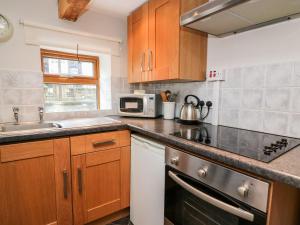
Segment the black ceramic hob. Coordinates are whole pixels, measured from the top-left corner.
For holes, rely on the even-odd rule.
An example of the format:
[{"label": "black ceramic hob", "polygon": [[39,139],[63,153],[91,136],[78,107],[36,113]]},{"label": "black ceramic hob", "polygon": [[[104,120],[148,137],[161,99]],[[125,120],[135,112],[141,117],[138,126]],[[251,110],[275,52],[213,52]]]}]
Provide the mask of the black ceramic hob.
[{"label": "black ceramic hob", "polygon": [[235,128],[223,126],[216,126],[209,124],[203,123],[193,128],[183,128],[174,132],[171,135],[206,145],[214,147],[233,153],[257,160],[265,162],[269,162],[280,156],[285,153],[300,145],[300,139],[293,138],[271,134]]}]

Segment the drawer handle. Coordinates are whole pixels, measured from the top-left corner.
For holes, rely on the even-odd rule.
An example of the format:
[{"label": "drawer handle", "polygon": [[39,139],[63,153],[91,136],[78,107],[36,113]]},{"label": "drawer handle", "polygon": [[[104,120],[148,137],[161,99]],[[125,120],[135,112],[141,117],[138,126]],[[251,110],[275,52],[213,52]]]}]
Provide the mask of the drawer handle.
[{"label": "drawer handle", "polygon": [[97,142],[94,142],[92,143],[95,148],[98,147],[105,145],[111,145],[115,144],[115,140],[113,139],[109,140]]},{"label": "drawer handle", "polygon": [[83,186],[82,183],[82,172],[81,168],[78,168],[77,172],[78,180],[78,190],[81,195],[82,193]]},{"label": "drawer handle", "polygon": [[64,198],[67,199],[68,197],[68,174],[67,170],[64,170],[63,173],[63,188]]}]

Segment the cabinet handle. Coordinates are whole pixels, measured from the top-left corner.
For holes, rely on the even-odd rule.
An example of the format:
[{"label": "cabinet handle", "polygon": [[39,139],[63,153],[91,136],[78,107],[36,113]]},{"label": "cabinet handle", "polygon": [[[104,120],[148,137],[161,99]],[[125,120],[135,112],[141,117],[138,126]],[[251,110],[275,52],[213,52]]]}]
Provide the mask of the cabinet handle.
[{"label": "cabinet handle", "polygon": [[152,63],[153,65],[152,60],[152,50],[150,49],[148,49],[148,71],[152,71],[153,70],[153,66]]},{"label": "cabinet handle", "polygon": [[63,173],[63,186],[64,198],[67,199],[68,197],[68,174],[67,170],[64,170]]},{"label": "cabinet handle", "polygon": [[81,168],[78,168],[77,172],[78,180],[78,190],[81,195],[82,193],[83,186],[82,183],[82,172]]},{"label": "cabinet handle", "polygon": [[95,146],[95,148],[100,146],[103,145],[110,145],[115,144],[115,140],[113,139],[109,140],[97,142],[93,142],[92,144],[94,148]]},{"label": "cabinet handle", "polygon": [[143,51],[141,58],[141,72],[145,72],[145,68],[144,70],[145,64],[144,66],[145,62],[145,54]]}]

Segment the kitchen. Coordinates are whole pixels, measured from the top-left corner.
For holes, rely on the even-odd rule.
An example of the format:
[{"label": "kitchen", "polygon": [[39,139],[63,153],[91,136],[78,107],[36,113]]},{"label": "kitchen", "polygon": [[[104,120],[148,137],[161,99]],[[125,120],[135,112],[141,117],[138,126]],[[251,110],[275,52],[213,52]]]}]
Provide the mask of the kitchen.
[{"label": "kitchen", "polygon": [[300,2],[296,0],[238,0],[216,0],[208,3],[204,0],[140,0],[124,1],[78,0],[40,1],[0,0],[0,225],[44,225],[119,224],[150,225],[170,224],[179,225],[218,224],[227,225],[296,225],[300,224],[300,167],[298,161],[300,150],[300,63],[299,24]]}]

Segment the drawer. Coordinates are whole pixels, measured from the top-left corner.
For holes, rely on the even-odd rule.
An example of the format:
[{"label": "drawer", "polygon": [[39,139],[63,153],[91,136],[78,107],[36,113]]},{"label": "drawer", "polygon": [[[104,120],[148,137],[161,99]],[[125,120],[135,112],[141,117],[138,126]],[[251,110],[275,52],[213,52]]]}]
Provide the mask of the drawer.
[{"label": "drawer", "polygon": [[86,135],[72,137],[70,138],[71,148],[72,155],[76,155],[93,152],[121,147],[128,146],[130,146],[130,131],[126,130],[121,131],[105,132],[102,133]]},{"label": "drawer", "polygon": [[0,146],[1,160],[2,163],[5,162],[27,159],[39,157],[52,155],[54,154],[53,149],[53,143],[52,139],[47,141],[42,141],[23,143],[19,144],[15,144]]},{"label": "drawer", "polygon": [[116,148],[120,146],[120,143],[119,132],[104,132],[106,133],[102,133],[89,135],[86,136],[86,153],[91,152],[109,149]]}]

